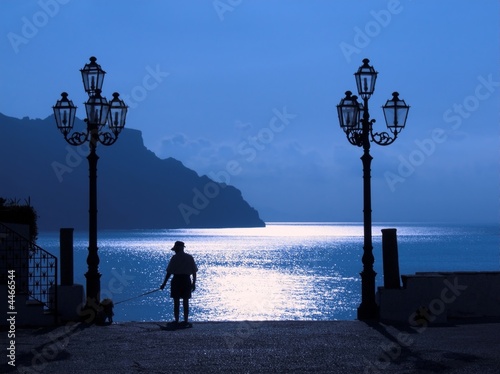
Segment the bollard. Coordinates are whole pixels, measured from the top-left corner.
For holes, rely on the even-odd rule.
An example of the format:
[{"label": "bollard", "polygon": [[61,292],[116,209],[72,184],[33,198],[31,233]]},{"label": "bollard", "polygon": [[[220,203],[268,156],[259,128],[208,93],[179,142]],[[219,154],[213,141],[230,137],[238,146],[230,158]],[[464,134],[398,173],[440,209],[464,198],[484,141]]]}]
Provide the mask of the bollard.
[{"label": "bollard", "polygon": [[382,242],[383,260],[384,282],[384,287],[387,289],[400,289],[399,272],[399,265],[396,228],[389,228],[387,229],[382,229]]},{"label": "bollard", "polygon": [[73,228],[60,228],[60,263],[61,285],[64,286],[72,286],[74,281],[73,276],[74,276],[73,265]]}]

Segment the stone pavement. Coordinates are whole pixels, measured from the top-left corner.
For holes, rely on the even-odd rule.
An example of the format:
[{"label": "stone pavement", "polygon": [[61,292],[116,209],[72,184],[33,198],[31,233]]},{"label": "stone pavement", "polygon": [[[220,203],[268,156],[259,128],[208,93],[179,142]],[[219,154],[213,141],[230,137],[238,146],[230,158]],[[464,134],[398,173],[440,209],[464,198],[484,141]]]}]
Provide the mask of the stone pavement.
[{"label": "stone pavement", "polygon": [[500,320],[468,321],[467,323],[457,322],[439,326],[421,326],[415,328],[357,321],[307,321],[193,322],[193,328],[169,331],[164,323],[140,322],[117,323],[106,326],[86,325],[79,323],[50,328],[22,329],[15,331],[15,367],[6,363],[10,343],[5,330],[0,331],[1,337],[2,357],[0,361],[0,372],[39,373],[233,373],[466,373],[500,373]]}]

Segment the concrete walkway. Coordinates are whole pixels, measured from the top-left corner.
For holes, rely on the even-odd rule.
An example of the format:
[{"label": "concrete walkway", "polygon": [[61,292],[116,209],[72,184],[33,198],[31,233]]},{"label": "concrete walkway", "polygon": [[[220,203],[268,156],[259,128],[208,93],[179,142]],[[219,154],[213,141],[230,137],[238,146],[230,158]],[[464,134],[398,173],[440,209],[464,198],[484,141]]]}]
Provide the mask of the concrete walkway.
[{"label": "concrete walkway", "polygon": [[468,373],[500,373],[500,321],[473,321],[465,323],[451,323],[442,326],[413,328],[357,321],[193,322],[193,328],[172,331],[166,329],[166,323],[134,322],[120,323],[104,326],[73,324],[51,328],[19,329],[15,332],[16,367],[4,362],[10,345],[6,330],[1,331],[2,353],[0,372],[39,373],[224,373]]}]

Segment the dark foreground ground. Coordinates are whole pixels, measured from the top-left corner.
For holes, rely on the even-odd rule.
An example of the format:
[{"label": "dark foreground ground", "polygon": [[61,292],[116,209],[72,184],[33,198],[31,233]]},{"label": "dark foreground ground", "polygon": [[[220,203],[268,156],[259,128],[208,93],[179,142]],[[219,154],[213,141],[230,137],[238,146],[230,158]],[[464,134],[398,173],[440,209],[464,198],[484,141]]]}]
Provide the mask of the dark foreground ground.
[{"label": "dark foreground ground", "polygon": [[2,353],[0,372],[43,373],[271,373],[500,373],[500,320],[468,321],[464,323],[459,321],[440,326],[413,328],[355,321],[239,322],[194,322],[192,328],[172,331],[165,328],[165,324],[136,322],[120,323],[104,326],[76,324],[40,329],[17,329],[15,340],[16,360],[15,367],[6,363],[9,345],[5,329],[1,330]]}]

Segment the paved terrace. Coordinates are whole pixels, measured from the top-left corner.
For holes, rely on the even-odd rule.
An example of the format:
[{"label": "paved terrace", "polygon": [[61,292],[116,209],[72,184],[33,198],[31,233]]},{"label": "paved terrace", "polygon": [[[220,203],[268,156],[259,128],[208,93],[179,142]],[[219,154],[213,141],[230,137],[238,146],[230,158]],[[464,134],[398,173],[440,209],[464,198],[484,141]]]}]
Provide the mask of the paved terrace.
[{"label": "paved terrace", "polygon": [[466,373],[500,373],[500,319],[461,322],[457,321],[438,326],[421,326],[415,328],[357,321],[194,322],[192,328],[172,331],[165,329],[165,323],[136,322],[118,323],[106,326],[86,325],[79,323],[49,328],[17,329],[15,340],[16,359],[14,367],[5,362],[9,346],[5,329],[1,330],[2,354],[0,372],[39,373],[213,373]]}]

